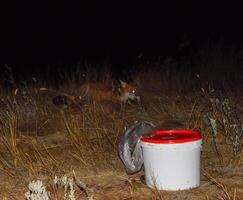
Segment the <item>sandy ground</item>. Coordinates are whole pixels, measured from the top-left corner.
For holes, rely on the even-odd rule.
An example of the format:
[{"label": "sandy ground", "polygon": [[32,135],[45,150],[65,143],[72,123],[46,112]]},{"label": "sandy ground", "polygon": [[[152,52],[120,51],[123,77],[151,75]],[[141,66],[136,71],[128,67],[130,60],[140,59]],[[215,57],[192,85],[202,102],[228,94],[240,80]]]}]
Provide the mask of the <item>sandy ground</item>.
[{"label": "sandy ground", "polygon": [[[62,116],[63,112],[53,111],[53,115],[49,114],[38,121],[37,125],[28,123],[28,121],[22,122],[18,124],[17,133],[17,149],[19,149],[18,157],[22,157],[17,162],[15,167],[13,163],[13,157],[6,149],[2,140],[0,155],[0,193],[1,199],[24,199],[24,195],[28,190],[28,183],[33,180],[41,180],[45,185],[48,192],[50,192],[50,199],[64,199],[64,187],[55,185],[53,181],[55,176],[60,177],[66,176],[73,177],[73,171],[75,172],[76,178],[86,184],[86,192],[75,186],[75,195],[76,199],[136,199],[233,199],[243,199],[243,164],[242,153],[234,157],[230,145],[219,140],[218,145],[220,156],[215,150],[209,133],[203,133],[204,139],[203,151],[201,159],[201,182],[200,187],[189,190],[172,192],[166,191],[158,191],[147,187],[144,183],[143,178],[144,172],[142,171],[133,175],[127,175],[123,166],[117,154],[116,145],[106,145],[118,135],[124,131],[124,125],[128,126],[134,121],[139,121],[146,120],[151,121],[161,128],[166,129],[183,125],[188,122],[191,116],[188,111],[192,109],[193,105],[190,98],[181,97],[177,97],[173,100],[163,97],[162,99],[158,97],[148,104],[145,99],[144,105],[140,106],[129,107],[119,115],[114,114],[114,117],[107,113],[107,118],[100,117],[100,119],[95,126],[91,122],[90,127],[96,127],[94,130],[89,130],[86,136],[79,140],[74,136],[70,139],[68,132],[63,126]],[[84,127],[84,118],[80,115],[86,112],[79,113],[76,109],[75,115],[68,111],[67,117],[72,130],[76,130],[76,122]],[[97,127],[102,125],[114,132],[114,137],[106,136],[102,133],[97,131]],[[114,121],[124,120],[122,124],[114,126]],[[86,148],[81,149],[75,144],[83,145]],[[88,113],[91,108],[85,108]],[[98,117],[98,115],[93,115],[91,111],[91,116]],[[38,132],[35,131],[38,125]],[[96,142],[97,137],[101,138]],[[170,122],[172,118],[175,122]],[[83,130],[80,134],[84,134]]]}]

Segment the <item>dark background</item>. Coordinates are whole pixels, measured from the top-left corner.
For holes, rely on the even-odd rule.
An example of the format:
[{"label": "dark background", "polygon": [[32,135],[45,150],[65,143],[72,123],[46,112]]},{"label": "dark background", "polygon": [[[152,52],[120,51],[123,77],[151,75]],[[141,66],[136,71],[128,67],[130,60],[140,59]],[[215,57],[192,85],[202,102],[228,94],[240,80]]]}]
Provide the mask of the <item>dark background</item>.
[{"label": "dark background", "polygon": [[[26,3],[20,2],[10,6],[10,9],[3,18],[5,22],[2,29],[5,34],[2,38],[4,46],[3,63],[12,64],[18,73],[32,70],[37,71],[50,64],[51,67],[55,68],[63,66],[62,68],[74,66],[79,62],[85,60],[89,63],[93,64],[98,63],[108,63],[114,68],[122,68],[130,64],[136,63],[139,55],[142,55],[144,60],[159,57],[176,56],[184,55],[189,56],[207,42],[212,43],[222,39],[225,46],[234,46],[241,49],[243,35],[242,27],[243,23],[242,6],[227,2],[223,4],[223,1],[206,3],[205,1],[180,1],[172,3],[167,3],[157,4],[137,2],[124,3],[120,2],[106,3],[102,1],[98,3],[89,1],[89,4],[75,4],[70,2],[64,3],[60,2],[54,3],[42,3],[38,2]],[[180,51],[180,44],[190,41],[187,49]]]}]

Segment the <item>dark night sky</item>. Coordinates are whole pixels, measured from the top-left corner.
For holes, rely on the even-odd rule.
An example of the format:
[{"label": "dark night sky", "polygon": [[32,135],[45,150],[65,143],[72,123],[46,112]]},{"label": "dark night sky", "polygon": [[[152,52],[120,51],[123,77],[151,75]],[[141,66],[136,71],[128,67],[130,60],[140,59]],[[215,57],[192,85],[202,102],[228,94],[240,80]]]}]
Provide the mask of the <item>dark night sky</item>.
[{"label": "dark night sky", "polygon": [[181,3],[167,3],[155,5],[138,3],[139,4],[131,4],[120,3],[106,4],[100,1],[100,3],[80,4],[63,3],[59,2],[55,4],[46,4],[35,2],[24,5],[21,1],[6,17],[6,28],[4,27],[6,34],[4,46],[5,50],[4,56],[7,63],[73,63],[77,62],[80,58],[88,58],[90,61],[95,60],[99,61],[108,57],[115,63],[124,60],[128,60],[142,52],[147,56],[168,55],[173,54],[177,48],[180,41],[186,36],[196,46],[200,45],[209,39],[216,40],[222,36],[226,42],[238,44],[241,44],[243,35],[241,29],[243,24],[241,6],[230,4],[224,4],[221,2],[217,4],[194,1],[177,1]]}]

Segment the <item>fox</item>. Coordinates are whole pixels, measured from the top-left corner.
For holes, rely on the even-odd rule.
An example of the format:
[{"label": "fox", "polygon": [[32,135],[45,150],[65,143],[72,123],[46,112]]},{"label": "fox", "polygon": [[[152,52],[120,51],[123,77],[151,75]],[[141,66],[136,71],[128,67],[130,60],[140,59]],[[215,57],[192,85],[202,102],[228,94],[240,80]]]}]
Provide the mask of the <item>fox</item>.
[{"label": "fox", "polygon": [[81,97],[82,99],[87,98],[89,98],[95,101],[99,102],[103,101],[120,102],[121,104],[125,104],[140,103],[140,98],[141,97],[136,94],[136,87],[125,82],[126,81],[119,80],[119,86],[118,88],[114,88],[113,83],[111,89],[107,88],[105,85],[101,84],[90,83],[84,84],[80,87]]}]

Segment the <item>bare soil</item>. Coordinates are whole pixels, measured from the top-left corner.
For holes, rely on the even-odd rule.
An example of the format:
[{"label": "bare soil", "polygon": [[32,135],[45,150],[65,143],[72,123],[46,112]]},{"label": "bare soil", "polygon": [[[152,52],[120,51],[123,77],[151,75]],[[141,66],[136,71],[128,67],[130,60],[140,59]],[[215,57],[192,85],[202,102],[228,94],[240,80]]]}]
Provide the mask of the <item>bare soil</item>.
[{"label": "bare soil", "polygon": [[[121,108],[120,105],[109,105],[109,103],[83,103],[82,106],[74,104],[63,110],[55,107],[48,98],[37,105],[39,113],[28,116],[24,113],[12,113],[9,118],[3,117],[0,148],[0,193],[1,199],[24,199],[27,191],[29,182],[33,180],[41,180],[50,194],[50,199],[64,199],[64,190],[62,186],[56,187],[53,181],[55,176],[62,177],[73,177],[73,171],[77,178],[87,185],[86,192],[75,186],[75,199],[121,199],[125,200],[132,199],[229,199],[243,199],[243,155],[242,150],[234,156],[232,146],[224,135],[219,131],[217,141],[218,153],[215,149],[210,128],[203,121],[203,111],[199,114],[198,110],[205,105],[196,94],[187,94],[183,95],[150,95],[143,97],[141,105],[126,106]],[[143,180],[144,171],[129,176],[117,154],[118,136],[136,121],[144,121],[144,120],[152,122],[160,129],[188,128],[201,131],[203,135],[203,151],[201,159],[201,186],[190,190],[171,192],[147,188]],[[10,138],[11,134],[16,134],[16,140]],[[15,122],[12,117],[16,117]]]}]

